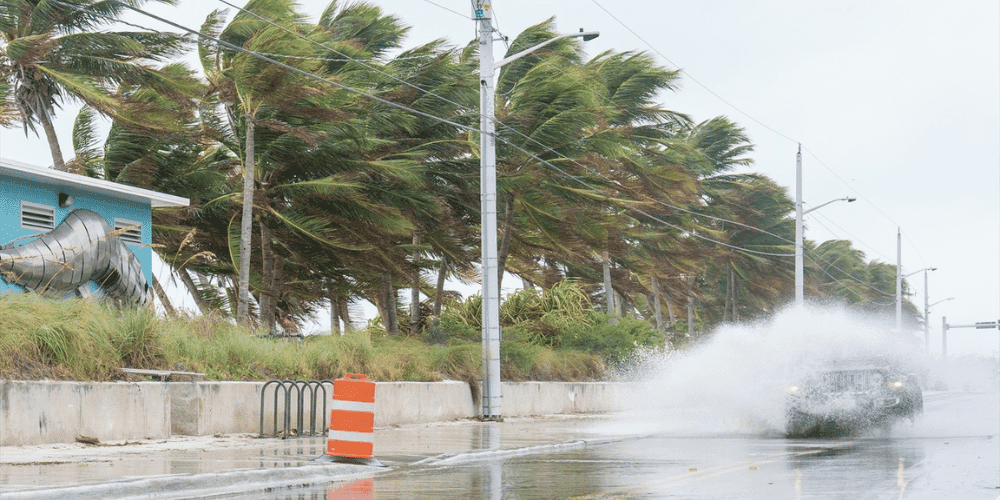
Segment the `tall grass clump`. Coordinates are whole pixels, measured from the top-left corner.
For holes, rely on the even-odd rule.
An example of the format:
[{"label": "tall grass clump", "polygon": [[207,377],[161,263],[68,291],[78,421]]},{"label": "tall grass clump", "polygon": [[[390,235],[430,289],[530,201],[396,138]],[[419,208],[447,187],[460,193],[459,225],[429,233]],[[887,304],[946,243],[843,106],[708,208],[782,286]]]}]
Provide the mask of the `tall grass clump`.
[{"label": "tall grass clump", "polygon": [[[10,294],[0,298],[0,378],[105,381],[124,379],[120,368],[160,369],[199,372],[214,380],[337,379],[348,373],[363,373],[378,381],[408,381],[465,380],[475,387],[482,375],[481,298],[452,302],[439,317],[432,318],[421,336],[387,335],[378,321],[338,336],[278,337],[260,336],[217,314],[161,320],[148,308],[119,308],[91,299],[52,300],[31,294]],[[501,353],[503,375],[506,380],[587,380],[603,378],[606,363],[625,359],[634,348],[659,342],[657,335],[640,320],[623,318],[612,324],[592,307],[579,286],[569,281],[544,292],[530,290],[508,297],[501,309],[503,332]]]},{"label": "tall grass clump", "polygon": [[51,300],[28,294],[9,294],[0,298],[0,376],[7,378],[19,378],[26,376],[37,379],[91,379],[108,377],[120,360],[103,326],[113,322],[115,313],[98,302],[87,300]]}]

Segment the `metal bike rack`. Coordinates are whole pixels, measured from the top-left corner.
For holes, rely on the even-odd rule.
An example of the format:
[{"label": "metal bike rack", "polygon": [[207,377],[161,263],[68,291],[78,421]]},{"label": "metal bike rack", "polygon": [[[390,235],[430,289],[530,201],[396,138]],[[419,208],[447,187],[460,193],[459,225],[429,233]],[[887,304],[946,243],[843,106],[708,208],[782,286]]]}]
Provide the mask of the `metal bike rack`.
[{"label": "metal bike rack", "polygon": [[[305,381],[299,380],[270,380],[263,385],[260,394],[260,410],[259,427],[260,437],[276,437],[289,438],[322,435],[326,434],[326,417],[328,396],[326,386],[330,386],[330,397],[332,397],[333,382],[329,380],[318,381],[314,380]],[[264,432],[265,402],[268,395],[268,389],[273,386],[271,393],[272,409],[272,422],[273,434],[266,436]],[[317,398],[321,398],[322,408],[322,417],[318,416],[316,411],[319,406]],[[296,418],[296,426],[292,427],[293,401]],[[279,400],[283,402],[282,411],[279,412]],[[282,415],[282,422],[279,428],[279,413]],[[309,399],[308,414],[305,413],[307,409],[306,400]],[[309,427],[308,434],[304,427],[307,423]]]}]

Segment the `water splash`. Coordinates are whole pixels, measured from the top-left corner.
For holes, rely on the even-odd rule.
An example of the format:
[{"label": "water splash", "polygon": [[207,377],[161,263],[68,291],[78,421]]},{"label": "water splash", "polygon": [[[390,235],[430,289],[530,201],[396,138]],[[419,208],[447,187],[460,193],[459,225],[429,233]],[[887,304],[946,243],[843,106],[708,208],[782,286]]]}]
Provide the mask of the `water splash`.
[{"label": "water splash", "polygon": [[997,386],[996,365],[985,362],[980,366],[935,360],[924,353],[920,338],[891,332],[884,323],[837,309],[810,308],[785,310],[767,322],[723,326],[703,340],[683,350],[646,355],[630,374],[638,390],[627,396],[621,405],[627,409],[624,421],[616,423],[617,432],[702,436],[738,435],[783,436],[785,428],[785,399],[789,385],[837,359],[877,357],[888,360],[905,371],[916,374],[925,390],[964,390],[958,384],[972,390],[987,391]]}]

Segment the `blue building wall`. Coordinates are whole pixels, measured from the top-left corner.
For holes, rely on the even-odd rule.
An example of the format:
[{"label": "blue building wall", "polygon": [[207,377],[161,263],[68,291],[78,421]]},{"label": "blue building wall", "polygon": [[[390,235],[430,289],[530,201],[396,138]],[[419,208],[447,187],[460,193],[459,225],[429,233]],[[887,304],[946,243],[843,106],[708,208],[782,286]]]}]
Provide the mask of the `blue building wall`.
[{"label": "blue building wall", "polygon": [[[151,244],[151,207],[147,204],[90,192],[74,187],[68,187],[28,181],[0,174],[0,243],[18,245],[32,240],[24,237],[41,234],[39,230],[21,228],[21,200],[54,207],[55,226],[59,225],[71,211],[78,209],[89,209],[103,216],[113,228],[115,217],[141,223],[142,245],[126,243],[140,261],[147,283],[151,283],[152,269]],[[64,208],[59,206],[59,193],[65,193],[75,198],[72,205]],[[0,293],[25,290],[17,285],[12,285],[0,280]],[[92,285],[92,289],[96,289],[96,285]]]}]

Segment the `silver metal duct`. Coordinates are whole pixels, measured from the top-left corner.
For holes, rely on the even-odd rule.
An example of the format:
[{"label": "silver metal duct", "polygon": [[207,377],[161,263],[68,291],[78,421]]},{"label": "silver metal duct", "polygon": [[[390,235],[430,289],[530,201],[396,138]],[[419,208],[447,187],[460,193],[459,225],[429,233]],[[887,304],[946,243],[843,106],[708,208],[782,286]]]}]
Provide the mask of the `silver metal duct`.
[{"label": "silver metal duct", "polygon": [[87,209],[79,209],[70,213],[60,225],[50,232],[24,245],[0,247],[0,275],[5,281],[22,286],[31,291],[52,296],[63,296],[78,289],[92,280],[105,291],[106,295],[123,303],[143,305],[151,302],[152,296],[138,259],[101,215]]}]

